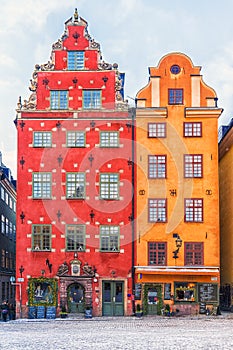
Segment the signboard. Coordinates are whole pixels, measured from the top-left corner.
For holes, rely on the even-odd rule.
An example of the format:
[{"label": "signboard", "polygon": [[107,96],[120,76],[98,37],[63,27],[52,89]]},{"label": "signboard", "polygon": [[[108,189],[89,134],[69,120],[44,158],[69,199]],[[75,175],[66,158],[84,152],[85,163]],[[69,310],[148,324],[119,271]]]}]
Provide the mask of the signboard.
[{"label": "signboard", "polygon": [[171,298],[171,283],[165,283],[164,286],[164,300],[170,300]]},{"label": "signboard", "polygon": [[135,300],[141,300],[141,298],[142,284],[140,283],[136,283],[135,286]]},{"label": "signboard", "polygon": [[24,278],[18,278],[17,281],[20,282],[24,282]]},{"label": "signboard", "polygon": [[49,319],[55,319],[56,317],[56,307],[52,306],[48,306],[46,309],[46,318]]},{"label": "signboard", "polygon": [[45,318],[45,307],[43,306],[37,306],[37,319],[40,319]]},{"label": "signboard", "polygon": [[210,302],[218,302],[218,285],[216,284],[208,283],[204,283],[202,284],[198,284],[198,301],[207,303]]}]

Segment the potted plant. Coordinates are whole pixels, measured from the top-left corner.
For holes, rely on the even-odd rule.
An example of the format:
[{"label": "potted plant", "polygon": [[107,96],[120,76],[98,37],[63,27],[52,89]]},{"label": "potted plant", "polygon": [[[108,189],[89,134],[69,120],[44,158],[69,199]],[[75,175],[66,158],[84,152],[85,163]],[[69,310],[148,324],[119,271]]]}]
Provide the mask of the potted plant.
[{"label": "potted plant", "polygon": [[135,316],[138,317],[142,317],[143,313],[141,307],[141,305],[139,304],[136,305],[136,309]]},{"label": "potted plant", "polygon": [[63,305],[61,308],[60,314],[61,318],[66,318],[68,314],[65,306]]}]

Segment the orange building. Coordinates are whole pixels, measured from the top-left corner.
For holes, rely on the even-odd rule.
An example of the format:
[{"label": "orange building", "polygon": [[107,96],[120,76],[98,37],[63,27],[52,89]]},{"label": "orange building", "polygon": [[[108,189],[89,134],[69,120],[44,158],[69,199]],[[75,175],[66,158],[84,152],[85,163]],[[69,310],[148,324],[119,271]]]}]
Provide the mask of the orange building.
[{"label": "orange building", "polygon": [[218,118],[223,110],[217,106],[217,97],[215,91],[203,82],[199,66],[194,66],[190,58],[180,53],[170,53],[161,59],[158,66],[149,68],[149,83],[137,93],[136,130],[137,194],[136,198],[137,222],[137,253],[135,297],[136,303],[141,303],[146,314],[160,314],[166,303],[166,309],[177,309],[181,313],[189,313],[204,312],[205,307],[218,304],[219,297],[218,292],[220,280],[219,228],[218,156]]},{"label": "orange building", "polygon": [[233,167],[233,118],[228,125],[221,126],[219,133],[219,175],[220,197],[220,213],[221,251],[221,285],[220,304],[222,309],[231,309],[233,312],[233,260],[232,256],[233,238],[233,220],[232,216],[233,208],[233,183],[232,179]]}]

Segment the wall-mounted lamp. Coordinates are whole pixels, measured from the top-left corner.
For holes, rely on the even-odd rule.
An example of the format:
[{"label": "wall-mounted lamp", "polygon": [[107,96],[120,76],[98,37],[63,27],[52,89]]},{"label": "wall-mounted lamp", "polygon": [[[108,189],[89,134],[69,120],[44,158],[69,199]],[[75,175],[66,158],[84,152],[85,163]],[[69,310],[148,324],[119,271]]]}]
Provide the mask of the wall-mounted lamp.
[{"label": "wall-mounted lamp", "polygon": [[43,79],[42,83],[45,87],[46,89],[49,83],[49,80],[46,78],[44,79]]},{"label": "wall-mounted lamp", "polygon": [[91,222],[95,221],[94,220],[95,214],[92,209],[90,213]]},{"label": "wall-mounted lamp", "polygon": [[52,271],[52,265],[47,257],[46,262],[47,267],[48,266],[50,274]]},{"label": "wall-mounted lamp", "polygon": [[77,31],[72,34],[74,35],[72,35],[75,40],[76,44],[77,42],[77,41],[80,36],[79,32],[78,34]]},{"label": "wall-mounted lamp", "polygon": [[73,82],[75,89],[76,87],[77,82],[78,84],[78,80],[75,76],[72,81]]},{"label": "wall-mounted lamp", "polygon": [[61,128],[61,122],[59,120],[56,124],[57,129],[60,130]]},{"label": "wall-mounted lamp", "polygon": [[107,81],[108,81],[108,77],[106,76],[105,75],[102,79],[105,85],[106,85]]},{"label": "wall-mounted lamp", "polygon": [[181,248],[182,244],[182,240],[179,235],[180,234],[174,233],[173,236],[173,238],[176,238],[175,243],[176,243],[176,247],[177,249],[173,251],[173,258],[176,260],[178,257],[179,249]]},{"label": "wall-mounted lamp", "polygon": [[61,219],[62,214],[60,210],[58,210],[56,214],[59,222],[60,222],[60,217]]},{"label": "wall-mounted lamp", "polygon": [[19,269],[20,275],[22,279],[22,275],[24,271],[24,267],[21,265]]},{"label": "wall-mounted lamp", "polygon": [[21,128],[22,132],[25,125],[25,122],[23,121],[22,120],[19,124]]},{"label": "wall-mounted lamp", "polygon": [[132,126],[130,123],[126,123],[126,128],[127,126],[128,132],[129,132]]},{"label": "wall-mounted lamp", "polygon": [[128,216],[128,219],[131,223],[133,220],[133,214],[132,213]]},{"label": "wall-mounted lamp", "polygon": [[90,122],[90,125],[93,130],[96,124],[93,120]]},{"label": "wall-mounted lamp", "polygon": [[21,166],[22,170],[24,165],[25,164],[25,160],[24,160],[23,156],[22,156],[19,162]]},{"label": "wall-mounted lamp", "polygon": [[21,223],[23,224],[24,223],[25,215],[23,211],[22,211],[20,215]]},{"label": "wall-mounted lamp", "polygon": [[88,159],[90,162],[90,163],[92,167],[92,163],[94,159],[94,158],[92,154],[91,153],[89,157],[88,158]]},{"label": "wall-mounted lamp", "polygon": [[61,155],[62,154],[60,154],[57,159],[59,166],[61,166],[63,159]]},{"label": "wall-mounted lamp", "polygon": [[129,168],[133,165],[133,161],[129,158],[127,162],[127,163],[129,167]]}]

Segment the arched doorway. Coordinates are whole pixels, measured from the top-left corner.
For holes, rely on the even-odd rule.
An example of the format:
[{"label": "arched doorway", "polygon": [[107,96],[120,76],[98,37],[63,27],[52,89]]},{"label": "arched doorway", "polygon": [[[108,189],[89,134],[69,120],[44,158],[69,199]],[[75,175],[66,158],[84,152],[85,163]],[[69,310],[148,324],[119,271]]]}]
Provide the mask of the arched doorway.
[{"label": "arched doorway", "polygon": [[68,308],[69,312],[74,313],[84,313],[85,296],[85,292],[84,288],[81,284],[77,283],[74,283],[70,285],[67,290]]}]

